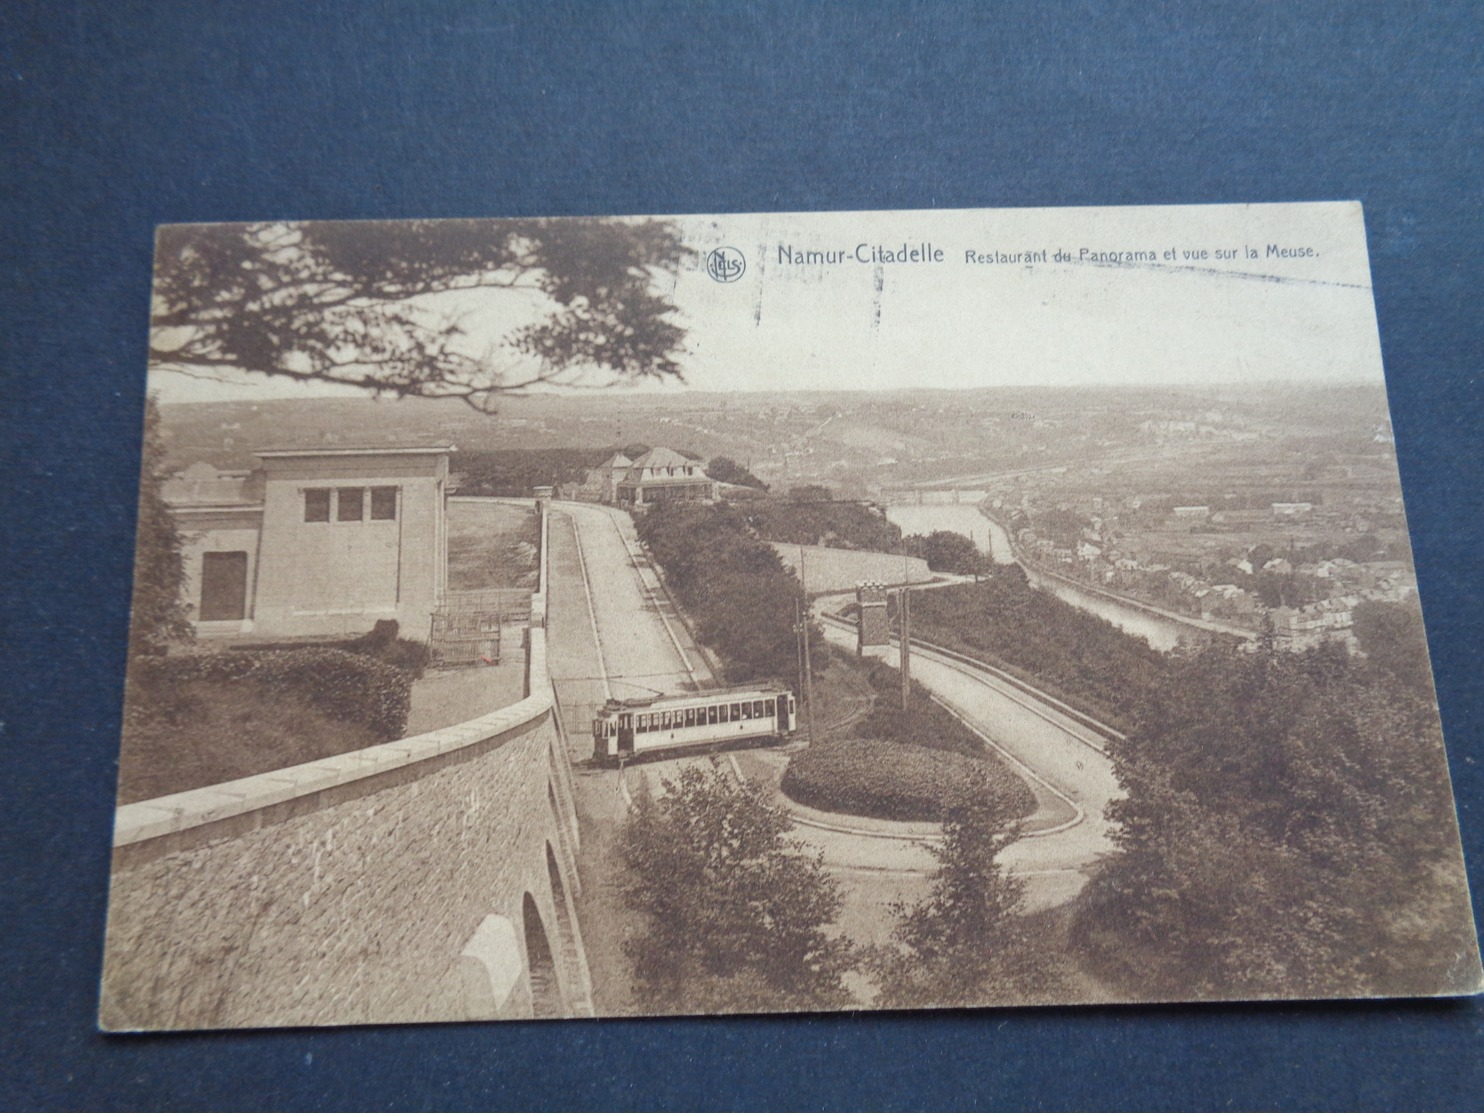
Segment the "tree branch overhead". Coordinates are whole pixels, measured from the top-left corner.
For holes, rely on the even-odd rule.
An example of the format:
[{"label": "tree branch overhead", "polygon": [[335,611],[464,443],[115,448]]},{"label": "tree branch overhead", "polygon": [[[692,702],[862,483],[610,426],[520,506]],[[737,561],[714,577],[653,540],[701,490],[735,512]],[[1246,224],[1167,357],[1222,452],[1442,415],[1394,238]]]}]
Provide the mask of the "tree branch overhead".
[{"label": "tree branch overhead", "polygon": [[[543,384],[574,384],[596,373],[609,382],[680,379],[685,332],[673,319],[676,308],[660,285],[691,256],[673,225],[657,220],[569,219],[278,223],[164,226],[158,231],[150,345],[151,367],[179,370],[234,369],[300,381],[350,386],[399,397],[456,398],[490,411],[501,394]],[[466,350],[470,335],[460,322],[429,303],[429,297],[482,290],[532,296],[547,304],[542,313],[475,356]]]}]

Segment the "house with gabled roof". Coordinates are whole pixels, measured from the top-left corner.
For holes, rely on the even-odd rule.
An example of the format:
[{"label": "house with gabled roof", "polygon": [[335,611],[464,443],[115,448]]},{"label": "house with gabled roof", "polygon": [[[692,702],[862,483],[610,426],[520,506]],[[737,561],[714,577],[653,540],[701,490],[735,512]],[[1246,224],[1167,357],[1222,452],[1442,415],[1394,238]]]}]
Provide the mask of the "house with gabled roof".
[{"label": "house with gabled roof", "polygon": [[618,503],[641,507],[661,503],[710,501],[715,499],[715,484],[705,473],[701,462],[664,447],[656,447],[643,454],[629,465],[622,480],[615,485],[615,499]]}]

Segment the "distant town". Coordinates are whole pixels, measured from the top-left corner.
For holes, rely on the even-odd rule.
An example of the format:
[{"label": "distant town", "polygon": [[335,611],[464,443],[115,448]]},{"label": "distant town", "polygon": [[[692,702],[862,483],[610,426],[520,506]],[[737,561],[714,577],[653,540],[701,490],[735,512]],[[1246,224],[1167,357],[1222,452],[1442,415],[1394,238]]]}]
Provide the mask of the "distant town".
[{"label": "distant town", "polygon": [[[555,395],[512,399],[492,418],[455,403],[325,399],[312,408],[286,401],[167,405],[164,415],[175,468],[204,459],[221,468],[248,468],[253,447],[401,444],[419,441],[457,444],[451,466],[467,492],[523,495],[535,483],[592,488],[592,471],[624,448],[668,448],[687,461],[732,460],[779,495],[811,485],[821,496],[882,507],[976,505],[992,524],[980,548],[1056,583],[1069,583],[1220,631],[1266,636],[1297,650],[1330,638],[1351,641],[1352,609],[1365,600],[1397,602],[1416,593],[1384,391],[1372,386],[1313,389],[1256,386],[1239,388],[1021,389],[863,393],[620,393]],[[955,522],[919,517],[910,523],[953,530]]]}]

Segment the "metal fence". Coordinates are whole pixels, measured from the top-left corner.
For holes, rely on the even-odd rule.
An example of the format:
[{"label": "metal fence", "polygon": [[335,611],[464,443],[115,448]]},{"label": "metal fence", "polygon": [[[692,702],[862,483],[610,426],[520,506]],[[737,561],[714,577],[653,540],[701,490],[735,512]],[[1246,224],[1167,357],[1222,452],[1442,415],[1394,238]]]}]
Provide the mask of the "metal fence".
[{"label": "metal fence", "polygon": [[432,663],[436,666],[499,664],[501,656],[501,632],[505,626],[529,624],[532,591],[517,589],[489,589],[466,591],[450,591],[443,596],[433,613],[430,640]]}]

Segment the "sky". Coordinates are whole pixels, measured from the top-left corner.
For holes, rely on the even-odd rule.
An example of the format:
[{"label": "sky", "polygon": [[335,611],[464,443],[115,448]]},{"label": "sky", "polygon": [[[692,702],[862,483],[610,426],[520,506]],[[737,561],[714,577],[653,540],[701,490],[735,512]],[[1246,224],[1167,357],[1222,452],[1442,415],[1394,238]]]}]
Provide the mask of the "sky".
[{"label": "sky", "polygon": [[[693,390],[809,390],[1269,382],[1381,382],[1381,362],[1361,210],[1358,202],[1253,205],[737,215],[676,217],[697,258],[676,276],[662,278],[687,330],[686,386]],[[527,296],[484,291],[443,301],[471,332],[470,350],[477,353],[541,308]],[[325,395],[334,391],[262,377],[233,377],[230,384],[156,373],[150,383],[168,401]],[[733,266],[725,283],[707,269],[708,256],[723,247]]]}]

